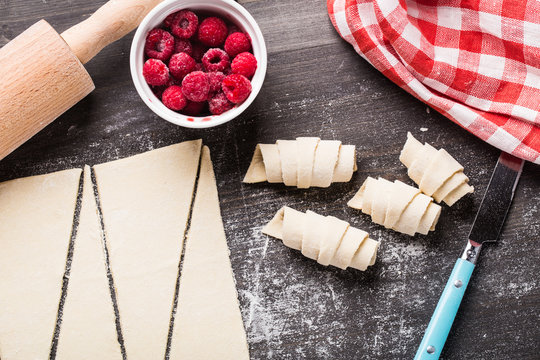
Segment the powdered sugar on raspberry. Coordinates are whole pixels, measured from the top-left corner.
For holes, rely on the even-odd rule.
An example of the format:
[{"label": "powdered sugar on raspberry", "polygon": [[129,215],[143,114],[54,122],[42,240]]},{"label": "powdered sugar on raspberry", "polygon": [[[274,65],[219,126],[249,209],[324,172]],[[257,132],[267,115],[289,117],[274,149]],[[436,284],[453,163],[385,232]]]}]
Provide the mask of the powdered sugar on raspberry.
[{"label": "powdered sugar on raspberry", "polygon": [[223,81],[222,85],[222,89],[226,96],[229,101],[236,104],[242,103],[244,101],[248,98],[252,90],[251,83],[245,76],[237,74],[233,74],[226,77]]},{"label": "powdered sugar on raspberry", "polygon": [[143,75],[146,81],[150,85],[155,86],[159,86],[167,84],[169,77],[169,70],[165,64],[161,60],[155,59],[148,59],[143,66]]},{"label": "powdered sugar on raspberry", "polygon": [[173,53],[175,45],[175,41],[173,36],[168,32],[162,29],[153,29],[148,33],[145,44],[145,53],[147,57],[165,61],[169,59]]},{"label": "powdered sugar on raspberry", "polygon": [[210,87],[209,81],[207,75],[203,72],[199,71],[195,71],[185,76],[182,82],[182,90],[186,98],[189,100],[197,102],[201,102],[207,99]]},{"label": "powdered sugar on raspberry", "polygon": [[211,48],[203,55],[202,62],[205,69],[210,72],[223,71],[230,66],[230,59],[228,55],[224,50],[217,48]]},{"label": "powdered sugar on raspberry", "polygon": [[241,53],[251,51],[251,43],[248,37],[244,33],[238,32],[234,32],[228,36],[226,40],[224,45],[224,49],[228,54],[232,58]]},{"label": "powdered sugar on raspberry", "polygon": [[225,41],[228,34],[228,29],[226,23],[222,19],[215,17],[210,17],[203,20],[200,25],[198,31],[198,40],[203,44],[210,47],[218,47],[222,45]]}]

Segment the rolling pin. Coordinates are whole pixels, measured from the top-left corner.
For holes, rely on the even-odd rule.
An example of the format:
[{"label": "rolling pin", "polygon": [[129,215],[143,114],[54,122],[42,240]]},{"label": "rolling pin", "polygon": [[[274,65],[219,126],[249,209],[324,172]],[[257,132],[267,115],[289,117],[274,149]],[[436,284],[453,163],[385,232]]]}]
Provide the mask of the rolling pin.
[{"label": "rolling pin", "polygon": [[110,0],[87,19],[67,30],[60,35],[44,20],[39,21],[0,49],[0,160],[6,156],[94,90],[95,86],[90,76],[83,65],[89,61],[106,46],[122,37],[137,27],[147,13],[162,0]]}]

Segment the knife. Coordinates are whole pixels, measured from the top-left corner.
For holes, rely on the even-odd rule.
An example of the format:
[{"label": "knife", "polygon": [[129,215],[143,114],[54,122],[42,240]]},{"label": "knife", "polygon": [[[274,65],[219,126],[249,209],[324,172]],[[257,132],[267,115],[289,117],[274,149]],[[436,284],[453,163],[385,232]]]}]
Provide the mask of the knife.
[{"label": "knife", "polygon": [[499,158],[475,219],[463,254],[458,258],[426,330],[424,336],[415,356],[414,360],[433,360],[439,358],[473,271],[483,244],[487,242],[493,242],[497,240],[502,228],[524,165],[524,160],[503,152]]}]

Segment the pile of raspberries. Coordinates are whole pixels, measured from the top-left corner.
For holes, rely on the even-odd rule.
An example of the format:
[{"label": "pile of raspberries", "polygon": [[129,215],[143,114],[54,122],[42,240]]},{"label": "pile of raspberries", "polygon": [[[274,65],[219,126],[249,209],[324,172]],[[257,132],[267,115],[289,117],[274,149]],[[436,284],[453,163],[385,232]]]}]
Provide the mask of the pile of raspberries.
[{"label": "pile of raspberries", "polygon": [[182,10],[169,15],[160,26],[151,30],[147,36],[144,51],[146,60],[143,67],[143,76],[157,97],[161,99],[164,105],[168,108],[186,115],[197,116],[209,112],[214,115],[221,114],[246,100],[250,94],[252,89],[250,80],[257,69],[257,60],[251,52],[252,47],[250,37],[241,31],[234,25],[229,25],[221,18],[212,16],[203,18],[188,10]]}]

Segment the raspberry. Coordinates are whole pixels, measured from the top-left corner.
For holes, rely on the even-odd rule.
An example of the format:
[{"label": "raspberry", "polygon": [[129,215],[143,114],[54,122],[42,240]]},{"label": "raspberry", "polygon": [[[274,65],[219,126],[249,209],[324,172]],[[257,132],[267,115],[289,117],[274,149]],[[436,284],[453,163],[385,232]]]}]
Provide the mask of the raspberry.
[{"label": "raspberry", "polygon": [[208,96],[210,86],[207,75],[201,71],[195,71],[185,76],[182,82],[182,90],[184,94],[187,99],[192,101],[199,102],[206,100]]},{"label": "raspberry", "polygon": [[243,52],[249,52],[251,49],[251,45],[250,41],[247,36],[243,33],[239,32],[234,32],[228,36],[225,42],[224,47],[225,50],[232,59],[237,55]]},{"label": "raspberry", "polygon": [[248,98],[252,90],[251,83],[245,76],[237,74],[233,74],[228,76],[223,80],[222,85],[222,89],[226,96],[228,100],[233,103],[237,104],[241,103]]},{"label": "raspberry", "polygon": [[225,77],[225,75],[221,72],[209,72],[207,74],[210,86],[210,94],[211,96],[215,93],[221,90],[222,84],[222,82]]},{"label": "raspberry", "polygon": [[182,52],[189,54],[187,55],[191,55],[193,50],[192,45],[190,41],[186,39],[182,39],[176,38],[175,41],[175,47],[174,54]]},{"label": "raspberry", "polygon": [[250,79],[254,74],[257,68],[257,61],[253,54],[248,52],[244,52],[237,55],[232,62],[231,67],[233,74],[239,74],[244,76]]},{"label": "raspberry", "polygon": [[188,99],[187,105],[183,108],[182,113],[186,115],[196,116],[197,115],[201,114],[206,104],[206,102],[197,102],[189,101]]},{"label": "raspberry", "polygon": [[187,101],[184,95],[180,86],[173,85],[169,87],[163,92],[162,97],[162,101],[165,106],[170,109],[176,111],[181,110],[187,105]]},{"label": "raspberry", "polygon": [[220,91],[220,92],[217,93],[208,101],[209,107],[210,112],[215,115],[219,115],[231,109],[235,106],[233,103],[229,101],[227,97],[224,93]]},{"label": "raspberry", "polygon": [[168,60],[174,51],[175,43],[174,37],[168,32],[164,30],[156,28],[150,31],[147,36],[145,46],[145,53],[149,58],[153,58],[158,59],[164,61]]},{"label": "raspberry", "polygon": [[224,42],[228,34],[227,26],[223,20],[219,18],[215,17],[210,17],[203,20],[199,26],[198,37],[199,41],[205,45],[212,47],[217,47],[221,46]]},{"label": "raspberry", "polygon": [[155,59],[148,59],[143,66],[143,75],[147,83],[150,85],[156,86],[165,85],[169,79],[169,70],[165,64],[161,60]]},{"label": "raspberry", "polygon": [[230,61],[229,57],[226,52],[218,48],[212,48],[207,51],[202,58],[202,62],[206,70],[210,72],[222,71],[226,69],[226,68],[230,66]]},{"label": "raspberry", "polygon": [[165,18],[163,22],[163,26],[164,26],[170,29],[175,16],[176,16],[177,12],[170,14]]},{"label": "raspberry", "polygon": [[208,49],[209,48],[197,42],[193,44],[192,48],[192,52],[191,56],[198,62],[199,62],[203,59],[202,58]]},{"label": "raspberry", "polygon": [[172,33],[176,36],[180,38],[187,39],[192,37],[196,33],[198,25],[198,18],[196,14],[188,10],[182,10],[177,12],[173,19],[171,23],[171,27]]},{"label": "raspberry", "polygon": [[186,53],[182,52],[173,55],[170,60],[169,65],[169,69],[171,74],[177,79],[181,80],[188,74],[194,70],[196,63],[194,59]]}]

